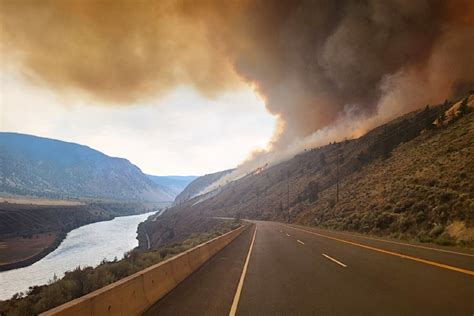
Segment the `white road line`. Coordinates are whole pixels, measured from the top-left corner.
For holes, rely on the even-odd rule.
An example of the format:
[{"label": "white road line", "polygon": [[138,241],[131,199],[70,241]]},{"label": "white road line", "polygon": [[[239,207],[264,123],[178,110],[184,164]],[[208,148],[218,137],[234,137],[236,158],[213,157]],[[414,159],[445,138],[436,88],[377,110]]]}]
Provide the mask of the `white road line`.
[{"label": "white road line", "polygon": [[255,229],[250,247],[248,253],[239,282],[234,298],[229,314],[231,316],[235,316],[240,298],[248,266],[255,239],[257,229],[256,225]]},{"label": "white road line", "polygon": [[346,267],[348,266],[335,259],[323,253],[322,255],[328,259],[344,267]]},{"label": "white road line", "polygon": [[290,237],[289,233],[288,235],[287,233],[286,236]]},{"label": "white road line", "polygon": [[304,230],[289,226],[286,227],[291,228],[311,234],[324,238],[340,242],[354,246],[359,247],[370,250],[389,255],[409,260],[411,260],[433,266],[469,275],[474,276],[474,271],[461,268],[424,259],[386,250],[354,242],[325,235],[311,231]]},{"label": "white road line", "polygon": [[300,240],[297,240],[297,242],[303,245],[305,245],[305,243]]},{"label": "white road line", "polygon": [[[425,246],[401,242],[373,237],[365,236],[358,234],[354,234],[343,232],[338,232],[340,231],[336,232],[335,233],[335,234],[339,234],[357,238],[360,238],[370,240],[393,244],[416,248],[429,250],[446,253],[464,256],[473,257],[474,257],[474,254],[472,254],[460,252],[444,249],[436,248]],[[326,230],[326,232],[330,233],[334,233],[331,231]],[[286,226],[292,228],[296,229],[295,228],[291,226]]]}]

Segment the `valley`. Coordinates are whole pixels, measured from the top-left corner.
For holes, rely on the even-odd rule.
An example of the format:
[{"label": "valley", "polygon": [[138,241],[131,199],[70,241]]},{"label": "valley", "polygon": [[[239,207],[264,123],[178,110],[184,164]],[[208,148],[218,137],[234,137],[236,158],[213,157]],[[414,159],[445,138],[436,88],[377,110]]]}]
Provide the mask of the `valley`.
[{"label": "valley", "polygon": [[0,0],[0,225],[0,316],[281,315],[417,315],[474,315],[474,0],[270,0],[140,1],[120,0],[26,1]]},{"label": "valley", "polygon": [[83,145],[30,135],[15,133],[0,132],[0,250],[0,271],[14,269],[30,265],[44,257],[58,247],[69,231],[82,226],[101,221],[109,221],[119,216],[134,215],[159,210],[169,205],[181,191],[195,177],[156,177],[144,174],[141,170],[126,159],[111,157],[89,147]]},{"label": "valley", "polygon": [[[319,293],[320,287],[304,285],[307,275],[302,270],[314,275],[307,262],[316,262],[335,278],[340,277],[334,268],[338,265],[348,271],[357,270],[366,277],[375,278],[381,277],[360,263],[367,260],[392,269],[404,264],[408,275],[425,269],[412,261],[471,276],[469,264],[474,243],[473,226],[474,140],[474,99],[472,95],[457,102],[446,102],[414,111],[378,127],[357,139],[334,142],[318,148],[310,148],[288,160],[273,165],[260,167],[244,176],[206,192],[208,187],[225,175],[232,175],[233,169],[185,180],[189,183],[176,197],[174,202],[134,202],[83,200],[71,200],[62,205],[57,201],[42,200],[43,205],[25,204],[13,203],[11,198],[0,204],[0,223],[1,248],[8,251],[1,257],[3,269],[22,267],[45,256],[45,260],[26,268],[35,270],[46,264],[54,264],[55,249],[62,253],[73,252],[68,256],[60,256],[71,266],[57,270],[65,274],[64,278],[46,285],[34,286],[24,293],[0,303],[0,309],[31,314],[51,308],[175,256],[192,247],[243,224],[251,227],[169,295],[152,305],[148,313],[159,311],[173,314],[177,309],[178,301],[187,301],[182,310],[196,309],[205,312],[211,309],[225,311],[232,302],[233,285],[237,280],[248,247],[249,257],[255,240],[257,256],[250,262],[251,270],[239,309],[244,310],[269,310],[276,305],[280,311],[288,308],[288,304],[254,304],[251,293],[259,296],[266,292],[261,277],[269,271],[268,278],[278,284],[288,266],[297,266],[292,276],[300,281],[286,283],[296,288],[303,284],[307,289],[297,297],[305,297],[303,293]],[[109,238],[126,243],[130,250],[123,259],[104,260],[97,266],[97,257],[113,248],[108,245]],[[143,213],[143,217],[128,227],[129,238],[125,241],[118,237],[121,233],[117,217]],[[431,270],[432,277],[439,276],[445,284],[454,279],[462,285],[462,296],[470,292],[470,286],[465,276],[447,275],[445,271]],[[73,253],[90,251],[95,261],[87,261],[92,267],[70,269],[77,265]],[[213,287],[222,288],[211,297],[222,297],[218,306],[201,295]],[[404,276],[403,281],[417,294],[417,278]],[[233,258],[233,273],[225,273],[224,284],[214,282],[222,279],[229,258]],[[368,298],[368,293],[381,286],[374,281],[360,296],[361,301]],[[273,284],[272,300],[280,301],[281,289]],[[349,291],[356,281],[365,286],[362,280],[352,280],[343,291]],[[101,224],[114,223],[107,228],[111,236],[101,231]],[[335,303],[328,296],[324,308],[332,308]],[[356,308],[367,311],[369,304],[364,302]],[[427,303],[430,298],[422,295],[416,299]],[[74,235],[61,244],[68,231]],[[389,284],[398,284],[397,278],[389,278]],[[281,262],[283,252],[286,264],[282,266],[274,263]],[[385,301],[385,295],[377,295],[376,300]],[[343,310],[351,308],[351,304],[338,306]],[[467,105],[467,110],[460,111],[462,102]],[[318,254],[322,244],[326,253]],[[459,308],[468,308],[470,304],[461,304]],[[303,309],[311,310],[314,306],[310,304]],[[12,285],[9,295],[18,287]],[[391,312],[399,309],[395,306],[390,306]],[[75,241],[74,234],[83,236]],[[159,213],[145,213],[161,209]],[[393,289],[393,296],[401,293]],[[297,263],[289,259],[298,257]],[[292,296],[292,303],[299,300]],[[312,281],[321,281],[321,276]],[[6,272],[16,273],[19,269]],[[307,297],[301,303],[310,301]]]},{"label": "valley", "polygon": [[3,201],[0,205],[0,271],[14,269],[30,265],[44,257],[58,247],[69,232],[74,229],[92,223],[111,220],[117,217],[151,212],[166,206],[166,203],[119,203],[105,202],[85,203],[78,205],[40,205],[7,203]]}]

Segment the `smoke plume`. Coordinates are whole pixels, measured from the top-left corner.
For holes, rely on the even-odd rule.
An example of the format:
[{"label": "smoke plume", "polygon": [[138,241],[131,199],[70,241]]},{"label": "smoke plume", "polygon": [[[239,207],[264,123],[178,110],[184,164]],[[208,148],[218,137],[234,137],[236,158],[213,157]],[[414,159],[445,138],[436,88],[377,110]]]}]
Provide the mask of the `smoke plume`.
[{"label": "smoke plume", "polygon": [[45,84],[54,90],[69,94],[83,94],[87,96],[112,105],[127,105],[147,98],[165,93],[179,85],[191,85],[205,95],[212,97],[218,92],[234,88],[239,85],[239,80],[226,56],[218,52],[207,37],[205,25],[201,23],[191,23],[189,18],[181,11],[176,1],[148,1],[110,0],[29,1],[0,0],[1,36],[1,47],[2,55],[19,64],[22,72],[35,82]]},{"label": "smoke plume", "polygon": [[[357,136],[374,126],[402,113],[429,103],[438,102],[450,95],[472,87],[474,80],[474,65],[472,59],[474,48],[474,2],[469,0],[438,1],[434,0],[326,0],[308,1],[304,0],[162,1],[28,1],[1,0],[1,50],[4,57],[19,64],[22,71],[33,80],[45,83],[57,91],[84,94],[110,104],[126,104],[164,93],[182,84],[191,85],[210,98],[220,92],[234,89],[244,82],[252,85],[265,100],[268,111],[276,115],[280,121],[272,144],[273,148],[285,153],[281,157],[302,149],[339,138]],[[275,159],[275,154],[268,154],[264,160]]]}]

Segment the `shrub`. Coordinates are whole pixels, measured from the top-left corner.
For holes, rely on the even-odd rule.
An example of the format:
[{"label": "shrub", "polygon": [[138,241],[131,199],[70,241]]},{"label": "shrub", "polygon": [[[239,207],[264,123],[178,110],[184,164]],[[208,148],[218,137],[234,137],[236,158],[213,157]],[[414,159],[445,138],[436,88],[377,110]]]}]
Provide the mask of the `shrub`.
[{"label": "shrub", "polygon": [[424,234],[422,234],[418,236],[418,241],[424,243],[429,243],[433,242],[433,238],[430,237]]},{"label": "shrub", "polygon": [[455,244],[454,242],[444,237],[439,237],[434,240],[434,241],[436,244],[444,246],[451,246]]},{"label": "shrub", "polygon": [[428,206],[423,200],[412,205],[411,210],[412,208],[412,211],[420,213],[426,211],[428,208]]},{"label": "shrub", "polygon": [[440,200],[442,203],[446,203],[453,199],[455,196],[455,194],[451,192],[447,191],[443,192],[440,196]]},{"label": "shrub", "polygon": [[329,208],[333,209],[335,207],[336,203],[335,199],[333,198],[331,199],[329,199],[328,204]]},{"label": "shrub", "polygon": [[387,212],[383,212],[383,213],[379,215],[376,221],[376,227],[382,229],[387,229],[394,221],[395,220],[395,216],[392,214]]},{"label": "shrub", "polygon": [[430,230],[430,235],[433,236],[437,237],[437,236],[441,235],[444,231],[444,227],[441,225],[435,225],[431,231]]},{"label": "shrub", "polygon": [[422,223],[424,220],[425,222],[426,216],[425,212],[421,211],[420,211],[415,215],[415,219],[418,224]]},{"label": "shrub", "polygon": [[397,224],[399,228],[402,232],[404,232],[408,230],[412,224],[412,221],[407,217],[400,217]]}]

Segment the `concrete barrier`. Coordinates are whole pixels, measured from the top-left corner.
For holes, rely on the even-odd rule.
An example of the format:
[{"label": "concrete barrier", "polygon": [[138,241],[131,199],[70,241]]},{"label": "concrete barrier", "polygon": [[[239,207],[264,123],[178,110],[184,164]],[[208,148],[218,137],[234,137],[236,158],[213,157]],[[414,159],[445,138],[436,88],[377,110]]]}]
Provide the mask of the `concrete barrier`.
[{"label": "concrete barrier", "polygon": [[43,313],[40,315],[71,316],[88,315],[92,316],[107,315],[140,315],[179,284],[208,260],[242,233],[249,225],[245,225],[186,251],[176,256],[152,266],[102,288]]}]

